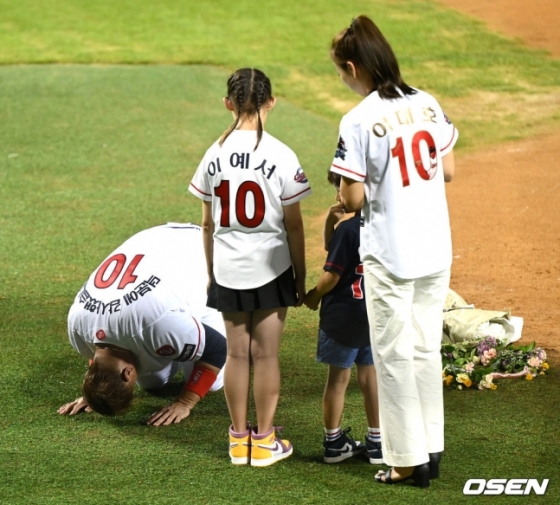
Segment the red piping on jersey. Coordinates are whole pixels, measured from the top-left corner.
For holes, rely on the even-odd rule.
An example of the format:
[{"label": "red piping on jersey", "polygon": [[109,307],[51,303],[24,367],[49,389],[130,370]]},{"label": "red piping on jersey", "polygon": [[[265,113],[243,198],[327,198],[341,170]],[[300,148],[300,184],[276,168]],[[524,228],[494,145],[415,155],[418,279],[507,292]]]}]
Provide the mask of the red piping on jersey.
[{"label": "red piping on jersey", "polygon": [[194,188],[200,193],[206,196],[210,196],[210,197],[213,195],[209,194],[208,194],[202,191],[198,188],[191,182],[190,185]]},{"label": "red piping on jersey", "polygon": [[311,189],[310,186],[302,191],[294,195],[287,198],[281,198],[281,201],[286,201],[294,198]]},{"label": "red piping on jersey", "polygon": [[349,172],[358,176],[364,179],[367,177],[359,173],[337,165],[333,163],[331,166]]},{"label": "red piping on jersey", "polygon": [[344,272],[344,267],[341,266],[334,263],[328,262],[326,262],[324,267],[333,267],[340,270],[342,272]]},{"label": "red piping on jersey", "polygon": [[196,357],[198,350],[200,346],[201,338],[201,330],[200,326],[198,322],[195,318],[191,316],[193,319],[197,327],[198,331],[198,342],[197,347],[194,353],[193,354],[193,358]]},{"label": "red piping on jersey", "polygon": [[454,126],[453,133],[453,135],[449,143],[444,147],[439,151],[441,152],[447,149],[452,143],[455,137],[455,135],[457,130]]}]

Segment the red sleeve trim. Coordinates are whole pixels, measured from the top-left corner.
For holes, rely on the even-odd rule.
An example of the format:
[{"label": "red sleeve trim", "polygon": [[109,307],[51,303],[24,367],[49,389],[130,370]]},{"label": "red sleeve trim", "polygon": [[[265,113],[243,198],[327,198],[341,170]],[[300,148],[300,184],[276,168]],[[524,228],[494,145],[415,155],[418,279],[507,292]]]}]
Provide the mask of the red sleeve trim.
[{"label": "red sleeve trim", "polygon": [[213,195],[204,192],[198,188],[191,182],[190,185],[197,191],[201,194],[205,196],[213,197],[211,196]]},{"label": "red sleeve trim", "polygon": [[326,268],[331,268],[335,269],[340,270],[341,273],[343,273],[345,269],[341,266],[331,262],[326,262],[324,266],[324,270],[328,269]]},{"label": "red sleeve trim", "polygon": [[286,198],[281,198],[281,202],[282,200],[283,202],[294,198],[306,192],[311,190],[310,186],[309,188],[308,186],[307,188],[300,192],[296,194]]},{"label": "red sleeve trim", "polygon": [[453,142],[456,136],[457,129],[454,126],[453,130],[453,134],[451,139],[449,143],[444,147],[439,151],[442,152],[446,150]]},{"label": "red sleeve trim", "polygon": [[359,173],[348,169],[344,167],[339,166],[333,163],[331,166],[347,172],[351,173],[360,177],[365,180],[366,176],[363,175]]}]

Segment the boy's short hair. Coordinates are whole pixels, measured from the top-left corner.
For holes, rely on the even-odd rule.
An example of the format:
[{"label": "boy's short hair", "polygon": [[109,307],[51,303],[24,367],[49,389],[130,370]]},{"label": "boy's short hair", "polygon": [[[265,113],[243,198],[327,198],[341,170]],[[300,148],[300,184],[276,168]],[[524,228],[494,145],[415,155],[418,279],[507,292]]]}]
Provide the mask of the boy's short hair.
[{"label": "boy's short hair", "polygon": [[329,171],[327,177],[329,183],[333,185],[338,189],[340,188],[341,179],[341,175],[333,172]]}]

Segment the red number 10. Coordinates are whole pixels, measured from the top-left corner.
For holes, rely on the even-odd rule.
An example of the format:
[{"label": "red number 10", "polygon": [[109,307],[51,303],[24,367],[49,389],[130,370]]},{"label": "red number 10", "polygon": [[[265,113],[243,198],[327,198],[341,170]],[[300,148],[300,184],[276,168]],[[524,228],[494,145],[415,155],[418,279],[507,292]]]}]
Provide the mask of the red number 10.
[{"label": "red number 10", "polygon": [[[426,131],[418,131],[413,137],[411,144],[411,148],[415,167],[418,173],[422,179],[427,180],[432,178],[424,165],[420,152],[420,142],[422,141],[426,142],[430,153],[435,153],[435,142],[431,134]],[[399,137],[394,148],[391,151],[393,157],[398,157],[403,186],[404,188],[410,184],[402,137]]]},{"label": "red number 10", "polygon": [[[111,286],[118,278],[126,263],[126,256],[123,254],[117,254],[108,258],[101,266],[95,275],[94,284],[98,289],[105,289]],[[134,272],[139,263],[145,255],[136,255],[129,264],[124,273],[118,286],[118,289],[122,289],[129,284],[134,282],[137,278]],[[108,269],[114,263],[113,269],[108,278],[104,279]]]},{"label": "red number 10", "polygon": [[[265,211],[265,200],[263,192],[260,186],[255,181],[245,181],[238,188],[235,198],[235,211],[238,222],[243,226],[249,228],[255,228],[259,226],[264,219]],[[220,227],[230,227],[230,201],[229,180],[222,180],[219,186],[214,189],[216,196],[220,199],[221,205]],[[249,218],[246,212],[246,201],[248,193],[252,193],[254,200],[254,213],[253,217]]]}]

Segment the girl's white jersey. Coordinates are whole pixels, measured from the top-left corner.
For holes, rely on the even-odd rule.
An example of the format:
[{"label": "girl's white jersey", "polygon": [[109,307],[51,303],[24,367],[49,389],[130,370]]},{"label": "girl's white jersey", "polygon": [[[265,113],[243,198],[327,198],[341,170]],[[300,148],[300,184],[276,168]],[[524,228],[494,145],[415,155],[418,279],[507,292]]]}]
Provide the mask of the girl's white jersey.
[{"label": "girl's white jersey", "polygon": [[291,261],[283,219],[283,207],[296,203],[311,193],[310,185],[294,152],[279,140],[264,132],[258,148],[254,150],[257,138],[256,131],[234,130],[220,147],[217,141],[207,151],[192,179],[189,189],[198,198],[212,203],[212,214],[215,225],[214,236],[214,276],[218,284],[233,289],[250,289],[259,287],[273,280],[290,267]]},{"label": "girl's white jersey", "polygon": [[338,147],[330,170],[345,177],[364,183],[366,201],[362,210],[362,222],[360,254],[362,261],[376,259],[395,275],[404,279],[423,277],[449,268],[452,262],[451,237],[441,157],[450,152],[459,136],[457,130],[443,112],[436,99],[427,93],[417,90],[416,94],[390,100],[381,99],[376,91],[372,93],[341,119]]},{"label": "girl's white jersey", "polygon": [[[208,280],[205,262],[201,228],[193,224],[169,223],[142,231],[130,238],[109,255],[91,275],[76,297],[68,315],[68,328],[70,341],[74,348],[86,358],[93,358],[96,344],[112,344],[132,351],[137,359],[137,367],[140,375],[161,370],[173,361],[197,361],[203,353],[205,346],[205,331],[202,323],[209,325],[224,335],[225,330],[220,313],[206,306],[206,288]],[[176,313],[177,324],[166,329],[158,322],[171,313]]]}]

